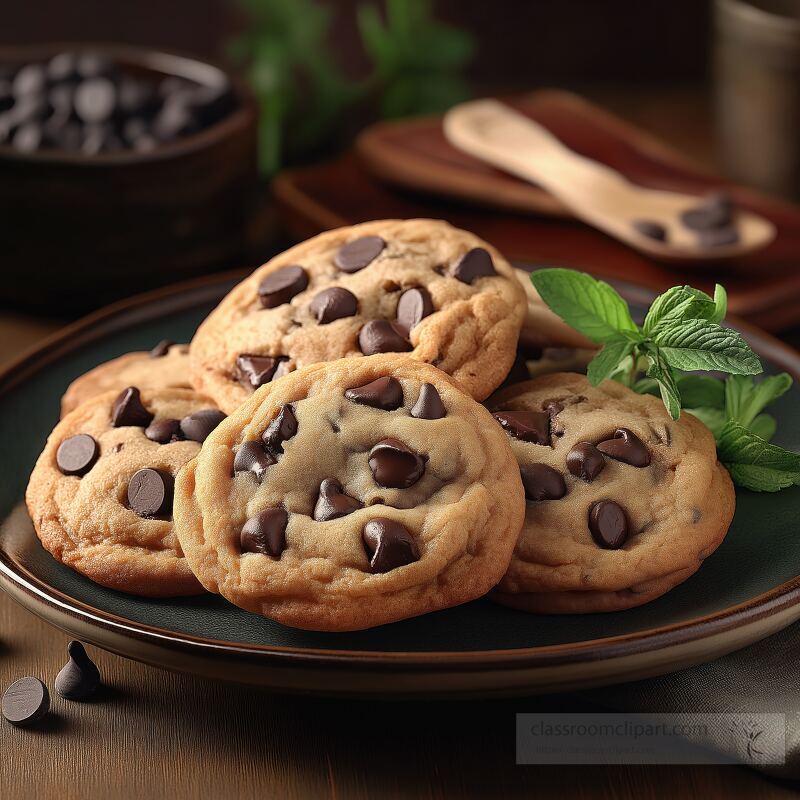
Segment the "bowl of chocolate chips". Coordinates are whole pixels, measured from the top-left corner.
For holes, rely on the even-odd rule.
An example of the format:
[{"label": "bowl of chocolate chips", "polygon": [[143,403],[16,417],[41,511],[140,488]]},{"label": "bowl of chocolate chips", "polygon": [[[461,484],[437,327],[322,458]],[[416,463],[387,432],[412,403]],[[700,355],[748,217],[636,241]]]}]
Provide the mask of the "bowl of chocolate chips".
[{"label": "bowl of chocolate chips", "polygon": [[255,102],[245,87],[233,76],[214,65],[183,56],[127,46],[60,46],[0,49],[0,232],[5,266],[0,300],[18,307],[57,310],[72,316],[117,298],[203,272],[240,265],[246,248],[246,230],[257,187]]}]

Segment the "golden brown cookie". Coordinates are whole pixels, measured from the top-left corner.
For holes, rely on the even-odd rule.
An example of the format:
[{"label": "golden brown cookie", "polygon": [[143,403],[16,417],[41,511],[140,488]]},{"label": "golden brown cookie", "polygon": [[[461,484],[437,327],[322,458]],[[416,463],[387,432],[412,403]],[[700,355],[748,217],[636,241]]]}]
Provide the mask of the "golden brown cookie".
[{"label": "golden brown cookie", "polygon": [[493,246],[442,221],[419,219],[377,221],[326,232],[278,255],[233,289],[200,327],[191,344],[191,368],[194,387],[214,398],[223,410],[232,411],[258,387],[299,367],[343,357],[405,351],[413,358],[433,364],[454,377],[478,400],[487,397],[502,381],[512,365],[526,301],[513,269]]},{"label": "golden brown cookie", "polygon": [[485,594],[500,579],[508,564],[524,514],[524,498],[517,465],[506,436],[487,412],[445,374],[427,364],[397,355],[379,355],[311,365],[261,388],[209,436],[199,456],[180,471],[175,489],[175,528],[189,564],[205,587],[243,608],[294,627],[330,631],[362,629],[460,604]]},{"label": "golden brown cookie", "polygon": [[504,428],[517,458],[527,498],[526,519],[509,569],[492,598],[524,610],[548,613],[578,613],[619,610],[649,602],[688,578],[722,542],[734,514],[735,494],[728,473],[717,461],[713,434],[688,412],[673,422],[659,398],[635,393],[621,384],[609,380],[594,388],[583,375],[565,373],[545,376],[501,391],[493,399],[496,424]]}]

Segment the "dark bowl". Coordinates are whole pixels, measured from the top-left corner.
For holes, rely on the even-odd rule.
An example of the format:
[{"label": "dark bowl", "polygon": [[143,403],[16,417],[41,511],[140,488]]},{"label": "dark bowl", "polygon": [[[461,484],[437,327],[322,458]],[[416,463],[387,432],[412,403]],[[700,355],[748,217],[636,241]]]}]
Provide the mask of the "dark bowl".
[{"label": "dark bowl", "polygon": [[251,93],[235,78],[213,65],[180,55],[123,45],[55,44],[0,48],[0,64],[20,64],[46,60],[64,50],[90,50],[112,60],[128,73],[156,76],[177,76],[204,85],[217,85],[223,76],[230,82],[236,102],[233,111],[208,127],[148,152],[129,150],[90,156],[52,150],[23,153],[9,146],[0,146],[0,256],[5,267],[0,285],[0,302],[20,308],[35,308],[72,316],[120,297],[203,272],[239,265],[244,255],[246,226],[254,203],[257,185],[256,106]]}]

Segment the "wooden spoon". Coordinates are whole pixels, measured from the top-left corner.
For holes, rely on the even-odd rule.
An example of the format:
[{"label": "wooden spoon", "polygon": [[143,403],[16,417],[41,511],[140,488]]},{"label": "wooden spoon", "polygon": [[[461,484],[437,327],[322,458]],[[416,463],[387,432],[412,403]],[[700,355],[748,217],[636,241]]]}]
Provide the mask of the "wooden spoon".
[{"label": "wooden spoon", "polygon": [[[496,100],[485,99],[461,104],[450,110],[444,117],[444,134],[453,145],[474,156],[519,177],[535,182],[560,200],[579,218],[652,257],[685,262],[712,261],[736,257],[766,246],[775,238],[776,230],[770,221],[749,211],[735,210],[732,223],[738,233],[738,241],[732,244],[709,245],[701,243],[699,232],[688,227],[681,221],[681,214],[702,205],[703,198],[682,193],[651,189],[633,184],[617,171],[568,149],[543,126]],[[655,223],[663,228],[667,239],[663,242],[642,233],[634,226],[643,222]]]}]

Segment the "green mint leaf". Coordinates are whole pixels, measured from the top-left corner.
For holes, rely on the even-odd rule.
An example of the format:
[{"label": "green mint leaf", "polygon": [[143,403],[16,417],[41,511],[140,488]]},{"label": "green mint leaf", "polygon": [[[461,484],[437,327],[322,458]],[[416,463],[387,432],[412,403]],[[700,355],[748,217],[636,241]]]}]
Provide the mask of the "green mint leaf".
[{"label": "green mint leaf", "polygon": [[689,374],[683,374],[677,377],[677,383],[684,408],[706,407],[715,409],[724,410],[725,406],[725,383],[719,379],[708,376]]},{"label": "green mint leaf", "polygon": [[748,427],[750,431],[766,441],[769,441],[774,435],[777,429],[777,423],[774,417],[765,413],[755,417]]},{"label": "green mint leaf", "polygon": [[697,370],[716,370],[739,374],[754,374],[763,371],[759,359],[739,333],[733,330],[705,320],[688,320],[656,329],[652,337],[666,363],[675,368],[688,371]]},{"label": "green mint leaf", "polygon": [[717,447],[718,457],[728,470],[736,484],[757,491],[766,491],[773,492],[800,482],[800,454],[794,453],[767,442],[759,436],[733,420],[729,420],[717,438]]},{"label": "green mint leaf", "polygon": [[638,329],[632,319],[626,302],[609,284],[598,280],[585,273],[563,268],[553,268],[534,271],[531,276],[532,282],[545,303],[569,325],[596,342],[607,342],[621,332],[629,332],[634,338],[639,339]]},{"label": "green mint leaf", "polygon": [[773,402],[788,391],[793,382],[791,376],[785,372],[780,374],[766,377],[757,384],[751,376],[731,375],[725,383],[725,399],[728,418],[738,422],[745,427],[749,427],[753,421],[765,407]]},{"label": "green mint leaf", "polygon": [[636,344],[625,336],[619,335],[608,340],[602,348],[594,357],[588,365],[587,376],[591,384],[595,386],[604,380],[611,377],[621,369],[622,363],[634,350]]},{"label": "green mint leaf", "polygon": [[673,420],[679,419],[681,411],[681,400],[675,377],[670,367],[656,349],[648,348],[647,354],[648,365],[647,376],[654,379],[658,382],[659,390],[662,399]]},{"label": "green mint leaf", "polygon": [[711,431],[717,439],[726,425],[727,419],[724,410],[718,408],[698,407],[696,408],[685,408],[684,410],[701,420]]},{"label": "green mint leaf", "polygon": [[647,335],[659,328],[688,319],[709,319],[715,314],[715,302],[703,292],[687,285],[674,287],[657,297],[651,305],[643,323],[643,332]]},{"label": "green mint leaf", "polygon": [[658,384],[658,381],[653,378],[643,377],[634,382],[631,388],[636,392],[640,394],[650,394],[655,396],[659,396],[660,392]]},{"label": "green mint leaf", "polygon": [[721,323],[724,319],[727,313],[727,293],[723,286],[719,284],[715,284],[714,300],[715,310],[713,315],[709,318],[711,322],[717,323]]}]

